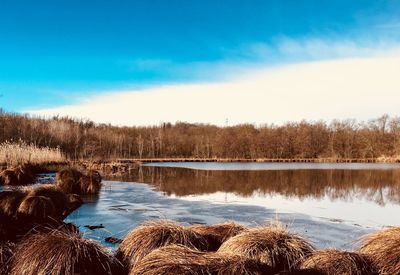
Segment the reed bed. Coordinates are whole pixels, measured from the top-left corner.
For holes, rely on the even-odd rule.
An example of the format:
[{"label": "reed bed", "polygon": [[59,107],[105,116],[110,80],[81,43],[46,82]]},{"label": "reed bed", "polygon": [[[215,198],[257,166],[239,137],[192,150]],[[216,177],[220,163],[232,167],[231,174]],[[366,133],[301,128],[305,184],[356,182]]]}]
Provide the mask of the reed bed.
[{"label": "reed bed", "polygon": [[4,163],[8,165],[15,166],[27,163],[36,164],[41,164],[55,162],[65,162],[66,158],[59,148],[40,147],[20,141],[19,143],[4,142],[0,144],[0,163]]},{"label": "reed bed", "polygon": [[374,266],[369,258],[365,255],[353,252],[341,251],[334,249],[326,249],[324,250],[316,251],[301,264],[300,269],[307,270],[314,270],[322,274],[331,275],[371,275],[378,274],[376,271]]},{"label": "reed bed", "polygon": [[11,260],[11,264],[10,275],[17,275],[52,274],[60,274],[69,275],[80,274],[97,275],[124,274],[123,268],[120,262],[115,258],[105,249],[97,243],[93,241],[83,239],[81,235],[76,233],[56,230],[51,232],[33,234],[28,236],[16,245],[14,255]]},{"label": "reed bed", "polygon": [[130,232],[124,239],[120,245],[116,253],[116,257],[127,266],[129,267],[129,270],[133,270],[140,260],[152,251],[158,248],[169,245],[176,244],[183,245],[193,249],[206,250],[208,249],[207,240],[203,237],[192,230],[179,224],[167,221],[153,221],[151,222],[147,222]]},{"label": "reed bed", "polygon": [[369,234],[365,236],[359,241],[361,245],[360,252],[365,254],[369,256],[374,264],[377,268],[380,274],[400,274],[400,227],[392,227],[394,228],[389,228]]},{"label": "reed bed", "polygon": [[280,271],[292,270],[297,268],[302,260],[312,253],[314,249],[312,245],[308,243],[306,239],[298,235],[289,233],[284,227],[283,225],[277,223],[266,226],[262,226],[251,229],[231,238],[222,244],[218,252],[222,254],[239,255],[260,261]]},{"label": "reed bed", "polygon": [[142,259],[134,269],[130,273],[130,275],[167,275],[171,274],[194,275],[212,274],[219,275],[228,275],[232,274],[245,275],[275,274],[272,268],[255,260],[237,255],[220,255],[216,253],[208,252],[203,252],[180,245],[170,245],[155,250]]}]

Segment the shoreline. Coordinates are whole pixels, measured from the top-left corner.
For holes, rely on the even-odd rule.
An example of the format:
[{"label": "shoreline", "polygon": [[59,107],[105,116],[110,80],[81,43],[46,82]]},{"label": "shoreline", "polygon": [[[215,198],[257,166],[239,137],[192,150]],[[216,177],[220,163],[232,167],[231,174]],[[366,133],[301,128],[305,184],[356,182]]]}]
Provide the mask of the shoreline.
[{"label": "shoreline", "polygon": [[248,162],[275,163],[400,163],[400,159],[392,157],[384,157],[380,158],[276,158],[271,159],[269,158],[245,158],[247,159],[239,158],[150,158],[128,159],[117,159],[105,162],[128,163],[134,163],[139,164],[161,162]]}]

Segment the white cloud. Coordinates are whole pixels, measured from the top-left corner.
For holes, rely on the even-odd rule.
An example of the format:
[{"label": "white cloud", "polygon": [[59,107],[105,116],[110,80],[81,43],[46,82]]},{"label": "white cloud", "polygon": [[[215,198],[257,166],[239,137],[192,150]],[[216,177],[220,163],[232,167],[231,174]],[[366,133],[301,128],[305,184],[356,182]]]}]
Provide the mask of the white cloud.
[{"label": "white cloud", "polygon": [[202,84],[189,84],[162,86],[144,90],[124,91],[115,91],[87,98],[77,104],[55,108],[27,111],[33,114],[50,116],[58,114],[81,118],[88,118],[95,121],[123,125],[151,125],[160,123],[181,121],[211,123],[221,125],[228,119],[230,125],[241,123],[282,123],[286,121],[297,121],[302,119],[315,120],[321,119],[330,120],[336,118],[342,119],[347,118],[367,119],[374,118],[383,114],[399,115],[400,97],[400,55],[394,51],[389,54],[370,57],[354,58],[312,62],[258,70],[246,75],[236,75],[236,79],[220,83]]}]

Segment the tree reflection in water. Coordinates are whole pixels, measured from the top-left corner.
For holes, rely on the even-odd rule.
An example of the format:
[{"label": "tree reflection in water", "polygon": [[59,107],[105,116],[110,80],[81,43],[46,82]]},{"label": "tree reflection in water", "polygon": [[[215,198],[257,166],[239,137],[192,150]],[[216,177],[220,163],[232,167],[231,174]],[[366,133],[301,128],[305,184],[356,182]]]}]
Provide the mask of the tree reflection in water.
[{"label": "tree reflection in water", "polygon": [[333,201],[338,200],[350,201],[355,198],[364,199],[383,205],[390,203],[400,204],[400,170],[396,169],[380,170],[340,170],[336,169],[328,170],[240,170],[233,171],[223,170],[199,170],[180,168],[158,167],[143,166],[130,172],[123,180],[146,183],[156,187],[156,189],[168,195],[182,196],[211,194],[217,192],[228,192],[244,197],[252,196],[255,192],[267,196],[280,195],[290,198],[307,199],[312,198],[317,199],[328,198]]}]

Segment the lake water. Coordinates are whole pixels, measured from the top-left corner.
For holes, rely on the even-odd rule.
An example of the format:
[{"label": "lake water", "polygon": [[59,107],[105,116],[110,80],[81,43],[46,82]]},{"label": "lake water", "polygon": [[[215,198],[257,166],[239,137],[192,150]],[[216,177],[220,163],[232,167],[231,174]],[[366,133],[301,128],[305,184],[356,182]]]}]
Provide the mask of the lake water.
[{"label": "lake water", "polygon": [[[68,217],[68,221],[76,223],[85,233],[87,237],[103,241],[105,237],[114,236],[122,239],[130,230],[147,220],[160,218],[173,220],[189,224],[202,223],[210,224],[231,220],[250,226],[261,224],[278,219],[292,231],[308,236],[318,248],[333,247],[353,249],[354,241],[362,235],[385,226],[400,226],[400,164],[348,164],[234,163],[158,163],[143,166],[122,178],[112,181],[106,181],[98,198],[84,205]],[[105,229],[93,231],[86,229],[83,225],[96,225],[103,224]],[[115,249],[115,245],[103,243]]]},{"label": "lake water", "polygon": [[[334,247],[348,249],[354,249],[354,241],[364,234],[388,226],[400,226],[400,164],[343,164],[283,163],[158,163],[145,165],[122,177],[104,180],[102,189],[98,197],[86,199],[86,203],[68,217],[65,221],[76,223],[87,238],[96,239],[114,250],[118,246],[104,242],[105,237],[123,238],[128,232],[147,220],[154,219],[168,219],[188,224],[212,224],[231,220],[249,226],[254,226],[278,220],[285,224],[290,230],[307,236],[317,248]],[[84,225],[98,225],[103,224],[103,229],[91,231]],[[42,175],[41,182],[54,181],[54,175]]]}]

